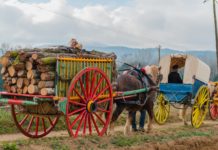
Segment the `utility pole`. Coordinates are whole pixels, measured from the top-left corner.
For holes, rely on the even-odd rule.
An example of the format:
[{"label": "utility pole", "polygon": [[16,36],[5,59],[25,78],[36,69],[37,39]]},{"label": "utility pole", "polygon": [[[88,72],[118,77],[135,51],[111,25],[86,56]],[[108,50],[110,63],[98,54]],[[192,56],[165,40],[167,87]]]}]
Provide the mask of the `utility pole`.
[{"label": "utility pole", "polygon": [[216,50],[216,54],[217,68],[217,72],[218,70],[218,41],[217,28],[217,24],[216,11],[216,0],[213,0],[213,10],[214,20],[215,32],[215,36]]},{"label": "utility pole", "polygon": [[[214,23],[215,33],[215,37],[216,51],[216,63],[217,73],[218,71],[218,39],[217,24],[216,9],[216,4],[217,0],[212,0],[213,6],[213,11]],[[210,0],[204,0],[204,4],[205,3]]]},{"label": "utility pole", "polygon": [[161,50],[161,45],[159,45],[158,48],[158,65],[160,62]]}]

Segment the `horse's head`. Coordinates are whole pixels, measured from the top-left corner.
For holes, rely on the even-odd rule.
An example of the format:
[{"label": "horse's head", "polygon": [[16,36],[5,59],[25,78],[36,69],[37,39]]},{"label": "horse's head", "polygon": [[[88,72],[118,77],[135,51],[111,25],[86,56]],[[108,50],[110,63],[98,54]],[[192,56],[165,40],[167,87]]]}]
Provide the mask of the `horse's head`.
[{"label": "horse's head", "polygon": [[143,67],[143,68],[148,76],[150,77],[153,82],[157,85],[159,84],[163,77],[161,73],[160,74],[161,67],[160,67],[156,65],[150,65]]}]

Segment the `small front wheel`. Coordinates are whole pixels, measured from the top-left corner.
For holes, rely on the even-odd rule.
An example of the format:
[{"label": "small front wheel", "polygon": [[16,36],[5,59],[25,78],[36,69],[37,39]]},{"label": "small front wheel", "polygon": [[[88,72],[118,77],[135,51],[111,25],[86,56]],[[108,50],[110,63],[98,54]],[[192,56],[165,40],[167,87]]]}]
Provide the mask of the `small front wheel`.
[{"label": "small front wheel", "polygon": [[191,119],[192,126],[196,128],[199,128],[203,121],[208,111],[210,97],[209,90],[206,86],[201,86],[197,93],[195,97],[194,105],[192,106]]},{"label": "small front wheel", "polygon": [[169,116],[170,110],[170,104],[168,100],[167,102],[167,100],[163,93],[159,93],[161,94],[158,94],[154,107],[154,117],[156,122],[161,125],[165,123]]}]

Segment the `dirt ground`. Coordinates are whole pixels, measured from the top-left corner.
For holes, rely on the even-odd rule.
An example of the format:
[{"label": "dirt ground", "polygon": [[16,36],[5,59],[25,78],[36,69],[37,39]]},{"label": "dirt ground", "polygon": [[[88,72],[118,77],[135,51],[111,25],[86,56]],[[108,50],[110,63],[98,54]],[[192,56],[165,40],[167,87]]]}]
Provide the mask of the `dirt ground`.
[{"label": "dirt ground", "polygon": [[[182,122],[178,119],[178,110],[171,110],[171,113],[169,119],[166,124],[160,126],[154,122],[153,130],[151,133],[141,132],[133,132],[128,136],[123,136],[123,126],[116,126],[115,131],[112,135],[104,135],[103,137],[99,137],[95,135],[84,137],[79,137],[75,139],[69,137],[67,131],[55,131],[51,132],[48,136],[37,140],[27,138],[20,133],[16,134],[8,134],[0,135],[0,149],[7,149],[5,148],[28,150],[30,149],[35,150],[46,150],[55,149],[59,150],[78,149],[120,149],[125,150],[134,149],[139,150],[143,149],[150,150],[218,150],[218,121],[214,121],[210,120],[208,116],[201,127],[197,129],[192,128],[190,121],[188,126],[184,126]],[[125,113],[121,116],[124,117]]]}]

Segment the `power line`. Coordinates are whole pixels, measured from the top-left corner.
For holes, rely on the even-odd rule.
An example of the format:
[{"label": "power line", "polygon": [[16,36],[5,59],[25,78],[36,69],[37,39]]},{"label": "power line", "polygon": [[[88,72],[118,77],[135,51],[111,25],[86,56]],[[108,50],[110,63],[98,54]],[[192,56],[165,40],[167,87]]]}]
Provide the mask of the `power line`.
[{"label": "power line", "polygon": [[[139,36],[141,36],[145,39],[147,39],[147,40],[155,42],[156,44],[158,43],[164,45],[173,46],[183,49],[189,49],[186,46],[173,43],[168,43],[164,41],[153,39],[143,35],[143,34]],[[31,6],[34,7],[38,8],[42,10],[44,10],[51,13],[56,15],[59,16],[63,17],[71,21],[72,21],[76,19],[77,19],[79,18],[76,18],[72,16],[62,13],[50,10],[39,6],[33,5]],[[105,26],[101,26],[103,29],[112,31],[113,32],[117,32],[115,33],[119,32],[127,34],[130,34],[128,33],[124,32],[120,30],[116,29],[116,31],[115,31],[110,28]],[[80,19],[78,20],[81,20],[86,23],[88,24],[97,25],[90,22],[85,20]],[[17,0],[22,3],[26,3],[25,0]],[[137,35],[136,36],[137,38]]]}]

